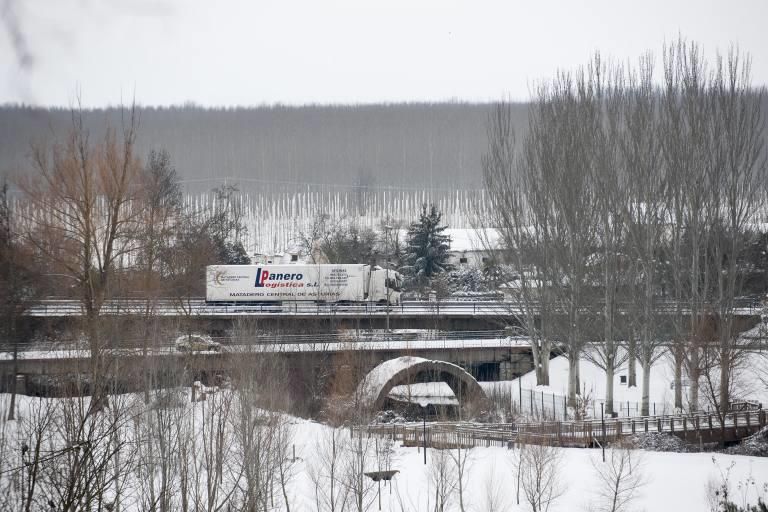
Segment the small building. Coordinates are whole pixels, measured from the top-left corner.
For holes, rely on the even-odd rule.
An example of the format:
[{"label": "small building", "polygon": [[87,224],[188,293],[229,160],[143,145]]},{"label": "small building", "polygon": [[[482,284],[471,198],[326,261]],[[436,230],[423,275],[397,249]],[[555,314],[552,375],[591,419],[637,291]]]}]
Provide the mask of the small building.
[{"label": "small building", "polygon": [[292,246],[285,251],[268,254],[260,253],[256,253],[251,256],[251,260],[252,264],[270,264],[281,265],[305,263],[305,257],[304,252],[299,246]]},{"label": "small building", "polygon": [[449,255],[449,263],[458,268],[464,266],[470,266],[481,267],[498,258],[496,256],[500,249],[493,249],[498,247],[499,239],[499,233],[494,229],[477,230],[472,228],[453,228],[445,230],[445,234],[451,237],[451,241]]}]

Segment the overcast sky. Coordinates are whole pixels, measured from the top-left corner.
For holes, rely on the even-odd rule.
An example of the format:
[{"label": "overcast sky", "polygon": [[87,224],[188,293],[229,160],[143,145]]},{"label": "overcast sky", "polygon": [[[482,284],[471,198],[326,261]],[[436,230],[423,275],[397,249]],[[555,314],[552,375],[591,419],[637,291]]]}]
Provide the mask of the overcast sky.
[{"label": "overcast sky", "polygon": [[448,100],[489,101],[505,96],[525,100],[532,82],[552,75],[557,68],[572,68],[585,62],[596,49],[619,60],[634,60],[649,48],[659,53],[663,44],[681,34],[702,44],[709,56],[735,43],[752,54],[754,83],[768,84],[768,0],[600,0],[502,1],[496,2],[433,0],[275,0],[191,1],[187,0],[0,0],[0,101],[69,106],[79,87],[86,105],[95,106],[115,104],[135,93],[138,103],[156,105],[181,104],[190,101],[204,105],[235,105],[386,102]]}]

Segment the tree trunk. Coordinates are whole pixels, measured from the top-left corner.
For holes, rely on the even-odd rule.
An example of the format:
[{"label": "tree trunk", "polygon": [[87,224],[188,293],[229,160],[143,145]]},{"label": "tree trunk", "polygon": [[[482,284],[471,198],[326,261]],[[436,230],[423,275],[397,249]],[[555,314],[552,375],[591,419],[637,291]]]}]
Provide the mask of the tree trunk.
[{"label": "tree trunk", "polygon": [[636,368],[637,358],[637,341],[634,336],[631,333],[628,345],[628,381],[627,383],[629,388],[637,386],[637,372]]},{"label": "tree trunk", "polygon": [[550,365],[551,341],[542,339],[542,343],[540,356],[541,376],[541,380],[540,385],[548,386],[550,383],[549,369]]},{"label": "tree trunk", "polygon": [[144,335],[142,341],[142,357],[144,362],[144,366],[142,370],[142,379],[144,386],[143,394],[144,404],[149,404],[150,400],[151,374],[149,370],[149,353],[148,349],[149,323],[149,305],[147,304],[145,312],[144,327]]},{"label": "tree trunk", "polygon": [[13,317],[8,320],[7,331],[9,334],[8,339],[13,347],[12,358],[13,356],[13,362],[12,379],[10,385],[10,401],[7,419],[10,421],[15,419],[16,398],[18,371],[18,340],[15,335],[15,320]]},{"label": "tree trunk", "polygon": [[97,315],[87,314],[88,329],[90,340],[91,386],[91,395],[90,412],[98,412],[103,410],[109,406],[108,395],[106,387],[106,378],[104,364],[104,356],[98,331],[97,323],[99,319]]},{"label": "tree trunk", "polygon": [[719,396],[720,410],[723,415],[730,410],[730,392],[729,387],[731,367],[731,351],[727,345],[727,344],[721,348],[720,359],[720,385]]},{"label": "tree trunk", "polygon": [[606,389],[605,410],[606,414],[612,415],[614,411],[614,380],[615,372],[613,358],[607,361],[605,372],[606,376]]},{"label": "tree trunk", "polygon": [[682,347],[679,345],[675,347],[674,358],[674,408],[681,410],[683,409],[682,391],[682,374],[683,360]]},{"label": "tree trunk", "polygon": [[642,387],[641,410],[641,416],[650,416],[650,408],[649,397],[650,393],[649,389],[650,383],[650,375],[651,365],[650,358],[644,357],[644,360],[641,362],[642,366]]},{"label": "tree trunk", "polygon": [[458,452],[458,458],[457,460],[459,472],[458,479],[458,486],[459,502],[460,512],[465,512],[464,503],[464,491],[463,482],[464,470],[466,469],[464,465],[465,461],[462,461],[461,454],[461,447],[460,444],[457,448]]},{"label": "tree trunk", "polygon": [[7,417],[7,421],[11,421],[15,419],[16,397],[17,388],[18,370],[18,358],[17,349],[18,348],[14,347],[13,356],[13,364],[12,379],[10,385],[10,396],[9,409]]},{"label": "tree trunk", "polygon": [[543,385],[542,382],[541,356],[540,343],[539,338],[531,334],[530,341],[532,356],[532,358],[535,371],[537,385]]},{"label": "tree trunk", "polygon": [[572,407],[576,407],[576,397],[579,393],[579,353],[568,352],[568,405]]},{"label": "tree trunk", "polygon": [[692,413],[699,409],[699,391],[700,369],[700,356],[698,347],[694,347],[690,350],[689,359],[690,363],[689,372],[689,409]]}]

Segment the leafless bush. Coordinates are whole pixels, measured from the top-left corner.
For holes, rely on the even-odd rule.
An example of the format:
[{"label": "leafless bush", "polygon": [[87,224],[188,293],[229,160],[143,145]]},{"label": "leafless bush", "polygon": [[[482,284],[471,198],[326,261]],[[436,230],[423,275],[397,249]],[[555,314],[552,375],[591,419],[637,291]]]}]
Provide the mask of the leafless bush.
[{"label": "leafless bush", "polygon": [[338,428],[328,428],[316,441],[314,445],[315,456],[308,466],[308,474],[314,488],[316,510],[320,512],[337,512],[345,509],[348,497],[347,489],[342,483],[342,461],[341,456],[348,440],[343,430]]},{"label": "leafless bush", "polygon": [[237,419],[234,434],[238,442],[239,453],[235,457],[243,476],[243,481],[240,485],[239,496],[246,510],[265,510],[273,497],[272,492],[273,477],[276,470],[278,457],[283,455],[278,453],[278,440],[277,429],[280,415],[256,408],[252,398],[239,391],[237,401]]},{"label": "leafless bush", "polygon": [[450,454],[449,450],[439,449],[433,449],[431,452],[430,463],[428,473],[431,488],[433,489],[435,502],[434,507],[434,512],[444,512],[451,502],[457,489],[458,483],[458,475],[453,465],[453,460]]},{"label": "leafless bush", "polygon": [[241,475],[242,468],[237,466],[236,459],[238,453],[232,426],[233,406],[233,394],[226,392],[207,394],[206,399],[194,405],[192,412],[193,422],[196,418],[196,409],[200,409],[199,425],[193,425],[192,435],[194,484],[192,490],[196,509],[211,512],[221,509],[231,498],[234,492],[233,483],[238,481]]},{"label": "leafless bush", "polygon": [[509,494],[504,484],[504,478],[499,477],[495,464],[491,463],[486,472],[483,482],[483,492],[481,504],[483,511],[490,512],[502,512],[508,510],[510,505]]},{"label": "leafless bush", "polygon": [[600,512],[620,512],[628,510],[634,500],[645,483],[642,472],[642,455],[625,447],[617,447],[608,449],[605,462],[594,457],[592,463],[598,482],[595,491],[597,502],[594,510]]},{"label": "leafless bush", "polygon": [[375,441],[371,437],[364,435],[362,429],[358,429],[354,436],[350,439],[343,454],[343,483],[349,496],[351,510],[358,512],[364,512],[372,508],[376,498],[374,481],[364,474],[375,469],[369,466],[370,461],[376,461],[375,446]]},{"label": "leafless bush", "polygon": [[128,396],[114,396],[110,408],[96,413],[89,403],[89,399],[81,397],[56,400],[46,442],[48,449],[52,454],[48,460],[41,459],[39,474],[39,501],[46,504],[54,503],[57,509],[67,511],[97,509],[113,506],[122,499],[124,486],[133,466],[135,440],[130,437],[127,423],[133,414],[133,404]]},{"label": "leafless bush", "polygon": [[517,467],[519,484],[525,501],[532,512],[545,512],[549,509],[550,505],[563,495],[566,489],[561,473],[562,456],[559,449],[551,446],[543,445],[524,445],[515,454],[515,466]]},{"label": "leafless bush", "polygon": [[15,439],[10,436],[9,424],[2,421],[2,439],[0,439],[0,471],[6,478],[7,486],[0,497],[0,509],[28,511],[44,503],[38,495],[38,490],[41,471],[50,458],[56,456],[56,452],[49,451],[51,430],[55,412],[54,401],[47,399],[38,399],[30,402],[26,414],[18,418],[15,423]]},{"label": "leafless bush", "polygon": [[184,398],[179,396],[180,390],[157,390],[150,393],[151,399],[150,405],[134,420],[135,436],[141,441],[136,444],[136,454],[137,462],[134,475],[135,485],[135,499],[137,508],[141,511],[169,512],[179,507],[176,498],[179,489],[178,470],[180,466],[179,447],[182,418],[186,413]]}]

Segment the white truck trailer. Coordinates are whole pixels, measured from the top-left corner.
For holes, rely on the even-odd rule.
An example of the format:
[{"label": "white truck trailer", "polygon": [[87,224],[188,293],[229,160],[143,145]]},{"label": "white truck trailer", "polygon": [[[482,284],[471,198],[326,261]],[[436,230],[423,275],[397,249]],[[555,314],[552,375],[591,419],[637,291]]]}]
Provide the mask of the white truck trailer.
[{"label": "white truck trailer", "polygon": [[261,302],[306,301],[330,303],[346,302],[355,303],[379,303],[400,304],[402,277],[396,271],[363,264],[332,264],[298,265],[211,265],[206,267],[206,302]]}]

